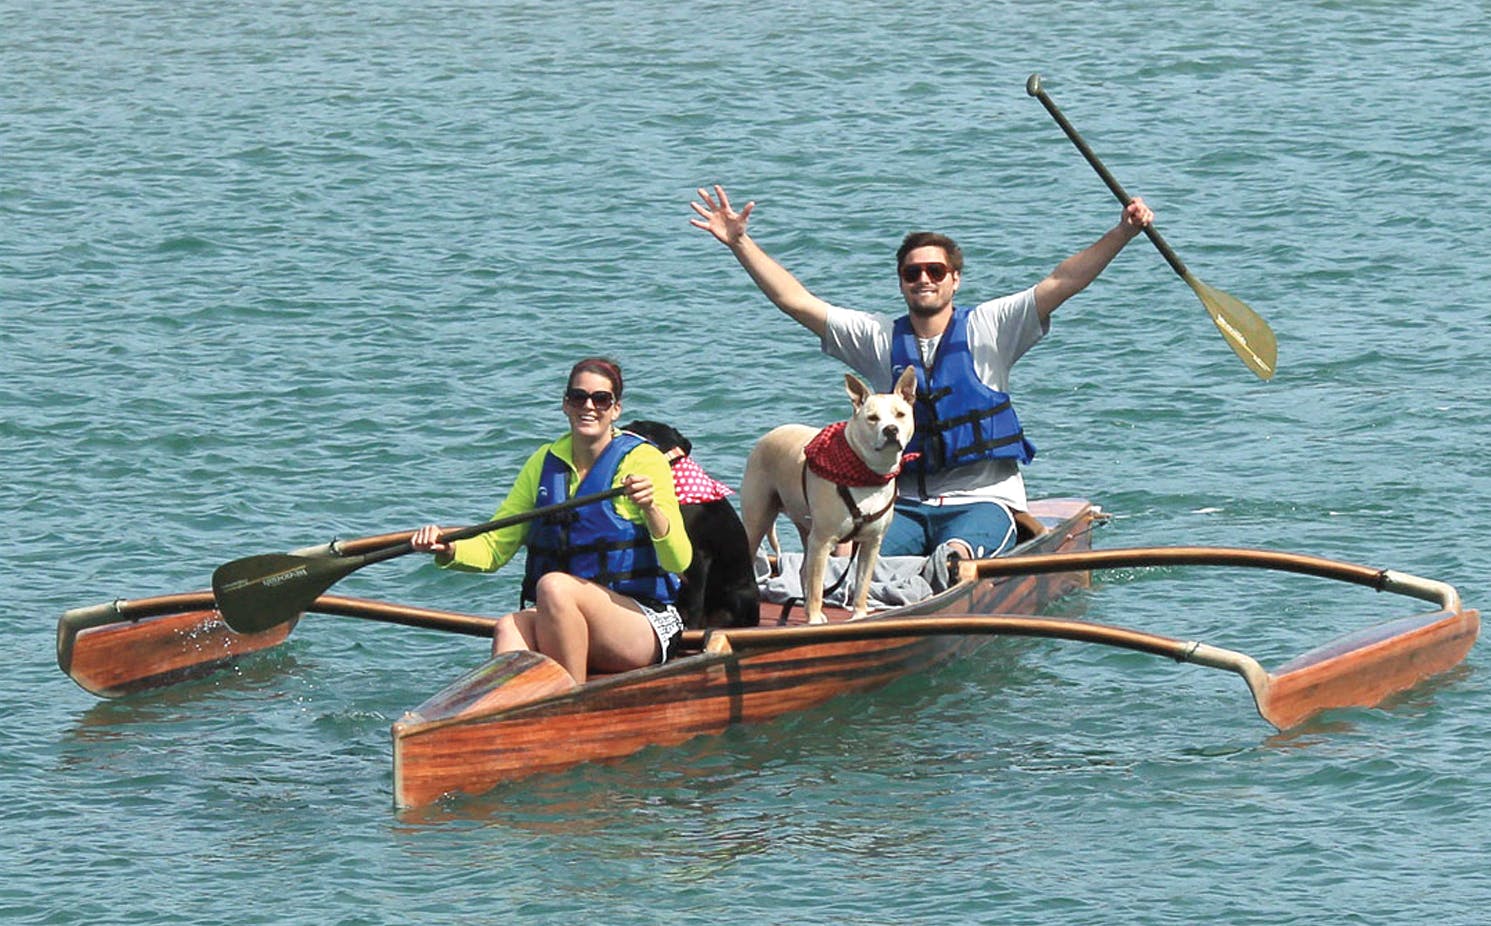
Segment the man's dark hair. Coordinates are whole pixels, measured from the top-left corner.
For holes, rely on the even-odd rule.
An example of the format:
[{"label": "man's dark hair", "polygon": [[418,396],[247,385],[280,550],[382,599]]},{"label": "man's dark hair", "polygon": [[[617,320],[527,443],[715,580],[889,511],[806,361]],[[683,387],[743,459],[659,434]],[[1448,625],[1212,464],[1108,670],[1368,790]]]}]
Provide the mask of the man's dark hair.
[{"label": "man's dark hair", "polygon": [[918,231],[907,234],[897,252],[897,270],[899,271],[904,263],[907,254],[920,247],[935,246],[944,250],[948,264],[952,270],[961,274],[963,267],[963,255],[961,249],[951,238],[938,233],[927,231]]}]

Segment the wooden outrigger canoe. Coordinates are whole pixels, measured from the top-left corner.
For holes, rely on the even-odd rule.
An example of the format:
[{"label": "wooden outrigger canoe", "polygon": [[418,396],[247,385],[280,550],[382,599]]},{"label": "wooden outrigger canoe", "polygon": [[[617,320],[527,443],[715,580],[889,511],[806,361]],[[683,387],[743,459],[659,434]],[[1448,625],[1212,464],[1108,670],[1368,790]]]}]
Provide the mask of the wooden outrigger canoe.
[{"label": "wooden outrigger canoe", "polygon": [[[548,658],[530,653],[496,655],[393,724],[395,804],[402,807],[424,806],[448,794],[483,792],[502,782],[587,762],[620,758],[650,745],[666,745],[815,706],[841,694],[874,689],[904,675],[967,653],[992,635],[1046,637],[1116,646],[1233,672],[1247,682],[1260,716],[1284,730],[1326,709],[1373,705],[1461,662],[1479,633],[1479,613],[1463,607],[1453,586],[1401,573],[1290,553],[1201,547],[1090,550],[1089,533],[1099,512],[1083,500],[1036,501],[1031,508],[1049,530],[1005,557],[962,563],[956,585],[931,599],[855,621],[831,609],[829,625],[806,626],[800,613],[788,614],[779,626],[687,632],[679,656],[665,665],[594,678],[579,687]],[[1433,602],[1437,609],[1357,631],[1270,671],[1246,655],[1203,643],[1038,613],[1055,598],[1088,583],[1091,569],[1191,565],[1264,568],[1314,575]],[[105,698],[143,692],[209,673],[285,641],[299,616],[254,632],[236,633],[225,624],[210,591],[77,608],[64,614],[58,625],[58,665],[83,688]],[[491,638],[494,618],[323,594],[303,610]],[[408,540],[403,532],[297,551],[306,556],[354,557]]]},{"label": "wooden outrigger canoe", "polygon": [[[579,686],[551,659],[531,652],[496,655],[393,724],[395,803],[417,808],[452,792],[481,793],[502,782],[593,761],[621,758],[648,746],[675,745],[700,735],[717,734],[737,723],[756,723],[810,708],[839,695],[871,689],[968,652],[989,639],[981,634],[927,633],[905,625],[893,636],[854,635],[851,639],[800,643],[793,636],[849,623],[845,609],[825,609],[831,624],[809,627],[799,607],[790,614],[774,642],[736,650],[732,641],[751,639],[745,631],[693,633],[685,641],[685,653],[663,665],[597,678]],[[902,625],[946,614],[1031,614],[1088,581],[1086,570],[1074,569],[1054,573],[961,581],[935,597],[852,623],[861,625],[891,621]],[[1082,500],[1047,500],[1033,512],[1050,528],[1017,552],[1043,554],[1088,550],[1095,509]]]}]

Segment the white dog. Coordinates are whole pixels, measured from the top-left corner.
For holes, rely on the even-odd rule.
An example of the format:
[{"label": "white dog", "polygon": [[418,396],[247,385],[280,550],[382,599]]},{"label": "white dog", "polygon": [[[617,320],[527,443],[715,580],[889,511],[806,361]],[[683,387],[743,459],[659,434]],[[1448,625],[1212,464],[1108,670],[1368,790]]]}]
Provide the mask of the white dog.
[{"label": "white dog", "polygon": [[852,540],[859,544],[853,618],[866,616],[870,579],[886,529],[891,522],[902,453],[914,433],[915,371],[908,367],[890,393],[876,394],[860,379],[846,373],[845,383],[855,411],[849,420],[819,431],[804,425],[784,425],[770,431],[755,444],[747,460],[739,497],[750,550],[754,554],[764,537],[769,537],[774,552],[779,552],[774,527],[777,514],[785,512],[798,529],[804,548],[802,581],[809,623],[823,623],[823,581],[832,547]]}]

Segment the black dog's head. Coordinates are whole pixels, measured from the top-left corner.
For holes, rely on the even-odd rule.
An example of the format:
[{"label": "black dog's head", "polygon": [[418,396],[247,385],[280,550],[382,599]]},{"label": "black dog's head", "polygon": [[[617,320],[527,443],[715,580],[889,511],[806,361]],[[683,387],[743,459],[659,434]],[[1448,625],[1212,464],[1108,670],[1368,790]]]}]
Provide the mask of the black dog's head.
[{"label": "black dog's head", "polygon": [[622,430],[634,433],[652,443],[664,452],[677,448],[686,456],[690,454],[692,449],[691,442],[672,426],[660,422],[644,420],[635,420],[623,426]]}]

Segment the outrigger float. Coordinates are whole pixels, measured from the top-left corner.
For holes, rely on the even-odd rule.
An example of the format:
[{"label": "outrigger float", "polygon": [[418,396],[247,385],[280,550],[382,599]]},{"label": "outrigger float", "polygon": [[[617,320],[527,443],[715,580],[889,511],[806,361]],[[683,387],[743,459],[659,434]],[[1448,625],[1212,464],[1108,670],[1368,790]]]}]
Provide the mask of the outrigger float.
[{"label": "outrigger float", "polygon": [[[686,632],[680,655],[663,665],[593,678],[579,686],[554,661],[535,653],[497,654],[392,724],[394,801],[399,808],[423,807],[451,794],[479,794],[508,781],[593,761],[603,761],[811,708],[846,693],[867,691],[970,652],[994,636],[1043,637],[1115,646],[1232,672],[1246,681],[1261,717],[1282,730],[1328,709],[1371,706],[1461,662],[1479,634],[1479,613],[1463,607],[1453,586],[1403,573],[1289,553],[1210,547],[1091,550],[1090,535],[1098,510],[1083,499],[1057,499],[1031,505],[1047,530],[1004,557],[959,563],[957,583],[931,598],[852,622],[845,610],[830,609],[828,624],[807,625],[799,608],[784,614],[777,626]],[[236,561],[214,575],[214,590],[109,603],[67,611],[58,622],[58,665],[83,688],[105,699],[141,693],[207,674],[283,642],[306,612],[393,623],[490,638],[493,618],[323,594],[337,579],[360,566],[411,551],[406,532]],[[1089,583],[1093,569],[1202,565],[1280,570],[1352,583],[1429,602],[1434,609],[1352,633],[1269,671],[1248,655],[1210,645],[1070,618],[1041,616],[1052,601]]]}]

